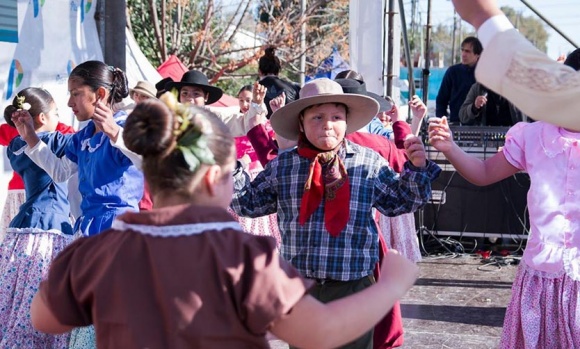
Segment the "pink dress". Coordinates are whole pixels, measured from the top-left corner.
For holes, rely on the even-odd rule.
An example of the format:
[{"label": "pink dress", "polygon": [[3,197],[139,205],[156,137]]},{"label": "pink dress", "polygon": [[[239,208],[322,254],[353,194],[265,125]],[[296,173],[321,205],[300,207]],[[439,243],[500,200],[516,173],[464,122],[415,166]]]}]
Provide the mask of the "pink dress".
[{"label": "pink dress", "polygon": [[[237,215],[230,209],[228,210],[235,218],[245,232],[255,235],[260,235],[271,236],[275,238],[278,246],[281,244],[281,239],[278,227],[277,218],[276,214],[275,214],[254,218],[241,217]],[[237,156],[238,160],[247,155],[251,161],[246,170],[252,180],[256,175],[263,170],[263,168],[258,158],[258,156],[247,136],[235,137]],[[268,124],[265,130],[271,130]]]},{"label": "pink dress", "polygon": [[573,133],[547,123],[538,122],[530,124],[518,123],[508,132],[503,152],[508,162],[517,168],[529,172],[531,184],[528,194],[528,204],[530,220],[530,233],[522,261],[512,288],[512,297],[507,309],[500,348],[580,348],[580,204],[579,200],[580,174],[580,133]]}]

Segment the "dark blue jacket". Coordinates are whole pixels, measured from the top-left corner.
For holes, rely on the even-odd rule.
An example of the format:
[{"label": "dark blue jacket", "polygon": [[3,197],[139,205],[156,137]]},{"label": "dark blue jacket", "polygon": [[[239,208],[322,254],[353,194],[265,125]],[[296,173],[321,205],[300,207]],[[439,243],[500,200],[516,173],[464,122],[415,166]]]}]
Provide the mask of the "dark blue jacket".
[{"label": "dark blue jacket", "polygon": [[[448,116],[449,121],[459,123],[459,111],[472,85],[476,82],[474,74],[475,68],[460,63],[449,67],[445,73],[436,100],[436,117]],[[449,113],[446,111],[449,105]]]}]

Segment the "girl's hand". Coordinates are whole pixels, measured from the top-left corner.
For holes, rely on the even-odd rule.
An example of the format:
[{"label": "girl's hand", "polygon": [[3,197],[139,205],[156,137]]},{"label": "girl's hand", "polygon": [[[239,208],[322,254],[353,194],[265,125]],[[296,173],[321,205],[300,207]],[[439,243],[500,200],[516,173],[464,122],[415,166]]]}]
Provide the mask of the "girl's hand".
[{"label": "girl's hand", "polygon": [[38,143],[39,139],[35,132],[33,119],[30,113],[26,110],[18,110],[12,114],[11,118],[14,123],[16,128],[20,135],[26,142],[30,147],[34,147]]},{"label": "girl's hand", "polygon": [[98,99],[95,105],[95,111],[93,115],[92,119],[95,123],[97,129],[102,131],[114,142],[116,142],[118,134],[119,134],[120,126],[116,124],[115,120],[114,120],[112,111],[105,103]]},{"label": "girl's hand", "polygon": [[419,269],[416,264],[401,255],[395,250],[390,249],[386,254],[383,259],[381,266],[381,276],[378,281],[378,283],[384,283],[388,285],[394,296],[398,298],[402,297],[413,285],[419,275]]},{"label": "girl's hand", "polygon": [[253,86],[252,93],[252,102],[258,104],[262,104],[264,100],[267,91],[266,87],[262,85],[257,81],[255,81]]},{"label": "girl's hand", "polygon": [[438,118],[434,117],[429,119],[428,134],[429,132],[429,141],[432,146],[439,151],[444,152],[451,150],[453,145],[453,141],[452,134],[447,121],[447,117]]},{"label": "girl's hand", "polygon": [[408,158],[413,164],[416,167],[422,168],[426,166],[426,154],[424,146],[420,138],[414,135],[410,134],[405,138],[404,145]]},{"label": "girl's hand", "polygon": [[252,89],[252,103],[260,104],[264,103],[264,97],[266,97],[266,86],[262,85],[258,82],[254,82],[254,86]]},{"label": "girl's hand", "polygon": [[427,108],[426,106],[420,98],[416,95],[415,94],[409,102],[413,116],[413,118],[423,119],[427,113]]},{"label": "girl's hand", "polygon": [[270,100],[269,104],[272,111],[272,113],[273,113],[284,106],[285,106],[286,97],[284,92],[281,93],[281,94],[271,100]]}]

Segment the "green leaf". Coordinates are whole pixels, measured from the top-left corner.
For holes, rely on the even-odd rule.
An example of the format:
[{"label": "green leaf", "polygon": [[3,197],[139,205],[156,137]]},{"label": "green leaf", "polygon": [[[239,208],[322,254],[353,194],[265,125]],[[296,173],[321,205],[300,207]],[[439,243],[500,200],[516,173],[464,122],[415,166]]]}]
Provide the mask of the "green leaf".
[{"label": "green leaf", "polygon": [[198,158],[188,147],[178,146],[177,148],[181,151],[185,160],[188,165],[190,171],[193,172],[198,168],[200,164],[200,160]]}]

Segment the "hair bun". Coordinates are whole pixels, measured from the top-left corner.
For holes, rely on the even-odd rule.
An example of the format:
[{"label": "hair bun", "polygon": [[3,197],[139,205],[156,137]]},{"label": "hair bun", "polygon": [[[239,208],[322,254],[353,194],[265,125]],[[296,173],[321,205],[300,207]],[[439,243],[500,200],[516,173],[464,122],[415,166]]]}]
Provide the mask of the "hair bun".
[{"label": "hair bun", "polygon": [[15,125],[13,121],[12,120],[12,114],[18,110],[15,106],[11,105],[9,105],[5,108],[4,113],[4,118],[7,124],[8,124],[13,127],[15,127]]},{"label": "hair bun", "polygon": [[130,150],[145,157],[152,157],[161,156],[169,152],[174,146],[175,142],[173,113],[161,101],[150,99],[136,105],[135,109],[128,117],[124,127],[123,138],[126,146]]}]

